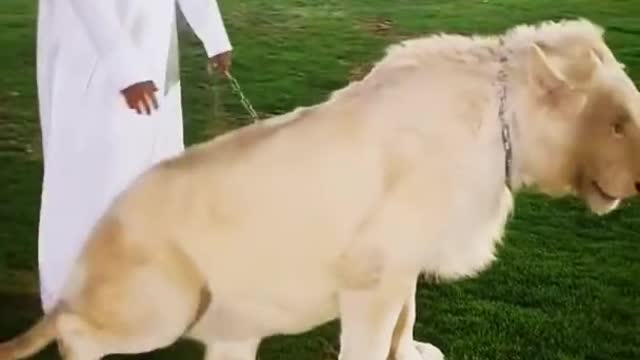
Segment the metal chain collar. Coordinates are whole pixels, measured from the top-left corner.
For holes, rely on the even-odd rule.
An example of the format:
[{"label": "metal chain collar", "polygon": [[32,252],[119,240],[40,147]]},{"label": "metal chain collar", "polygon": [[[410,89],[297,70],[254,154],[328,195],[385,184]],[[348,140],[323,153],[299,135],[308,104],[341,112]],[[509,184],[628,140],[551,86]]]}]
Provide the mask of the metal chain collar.
[{"label": "metal chain collar", "polygon": [[509,123],[506,117],[507,107],[506,103],[507,101],[507,82],[508,78],[506,68],[507,58],[504,53],[500,58],[500,69],[497,76],[498,94],[499,105],[498,112],[498,117],[501,123],[501,131],[503,147],[505,152],[505,184],[511,191],[512,165],[512,148]]}]

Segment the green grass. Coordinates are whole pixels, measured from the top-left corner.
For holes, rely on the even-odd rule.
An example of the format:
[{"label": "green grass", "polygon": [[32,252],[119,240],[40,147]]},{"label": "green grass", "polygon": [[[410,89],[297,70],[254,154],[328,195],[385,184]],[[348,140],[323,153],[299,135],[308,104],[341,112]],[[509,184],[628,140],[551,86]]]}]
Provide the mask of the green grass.
[{"label": "green grass", "polygon": [[[640,205],[635,201],[603,219],[590,214],[577,200],[550,200],[535,194],[518,196],[515,216],[509,225],[506,240],[493,267],[479,277],[452,284],[422,285],[418,295],[417,337],[435,343],[453,360],[579,359],[604,360],[640,359]],[[640,4],[635,0],[474,0],[323,0],[226,0],[221,3],[235,49],[234,72],[258,112],[274,114],[323,100],[331,91],[345,85],[352,74],[380,56],[384,45],[401,38],[432,31],[483,32],[501,31],[517,23],[579,16],[593,19],[608,28],[607,40],[635,78],[640,78]],[[36,269],[37,250],[36,243],[41,167],[35,84],[35,1],[1,0],[0,11],[0,163],[0,338],[7,338],[26,328],[39,314]],[[204,52],[190,32],[182,35],[182,69],[187,140],[192,143],[246,123],[249,119],[225,82],[206,76]],[[332,323],[305,335],[271,338],[262,345],[260,359],[328,359],[336,357],[338,323]],[[183,341],[175,346],[145,355],[153,359],[200,358],[201,349]],[[51,347],[39,359],[56,358]]]}]

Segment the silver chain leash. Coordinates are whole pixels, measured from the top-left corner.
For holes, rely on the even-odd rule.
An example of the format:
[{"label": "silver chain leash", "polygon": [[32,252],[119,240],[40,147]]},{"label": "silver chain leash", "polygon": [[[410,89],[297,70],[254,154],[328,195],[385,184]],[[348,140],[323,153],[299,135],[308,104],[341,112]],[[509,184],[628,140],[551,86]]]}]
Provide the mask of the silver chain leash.
[{"label": "silver chain leash", "polygon": [[237,94],[239,98],[241,103],[245,109],[251,117],[254,123],[259,122],[259,117],[257,113],[247,98],[242,91],[238,82],[229,72],[225,72],[225,75],[229,81],[231,85],[233,92]]}]

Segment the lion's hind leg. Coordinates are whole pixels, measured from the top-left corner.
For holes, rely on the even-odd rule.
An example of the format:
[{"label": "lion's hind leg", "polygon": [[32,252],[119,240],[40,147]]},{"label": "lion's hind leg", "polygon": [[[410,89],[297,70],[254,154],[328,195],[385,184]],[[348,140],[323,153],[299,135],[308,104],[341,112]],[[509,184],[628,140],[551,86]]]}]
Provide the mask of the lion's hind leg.
[{"label": "lion's hind leg", "polygon": [[97,359],[110,354],[134,354],[152,351],[170,345],[183,336],[197,314],[201,288],[194,286],[190,289],[184,284],[177,284],[161,272],[151,268],[145,268],[137,271],[128,272],[128,279],[123,282],[106,282],[95,287],[96,293],[89,293],[70,306],[70,311],[61,315],[57,321],[60,349],[65,359]]},{"label": "lion's hind leg", "polygon": [[183,283],[176,284],[175,279],[165,276],[162,270],[148,267],[127,272],[127,280],[110,282],[108,278],[99,285],[88,287],[86,294],[70,305],[70,310],[59,317],[57,323],[60,350],[65,359],[97,359],[110,354],[134,354],[152,351],[170,345],[183,336],[196,315],[200,298],[200,287],[194,286],[190,287]]},{"label": "lion's hind leg", "polygon": [[65,298],[66,311],[58,322],[59,337],[63,351],[70,360],[79,357],[85,359],[98,358],[111,354],[133,354],[152,351],[170,345],[183,336],[195,319],[200,310],[201,296],[205,283],[197,268],[187,256],[170,242],[148,242],[136,241],[116,223],[105,222],[78,265],[72,277]]}]

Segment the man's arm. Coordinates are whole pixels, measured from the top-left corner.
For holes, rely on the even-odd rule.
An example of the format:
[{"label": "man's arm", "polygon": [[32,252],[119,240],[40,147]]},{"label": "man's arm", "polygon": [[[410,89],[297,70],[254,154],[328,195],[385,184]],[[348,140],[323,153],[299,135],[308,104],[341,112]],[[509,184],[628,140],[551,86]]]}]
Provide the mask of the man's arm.
[{"label": "man's arm", "polygon": [[118,90],[122,90],[136,83],[151,80],[147,73],[147,68],[143,62],[143,57],[138,51],[132,41],[129,34],[123,27],[118,17],[115,2],[111,0],[68,0],[77,17],[84,26],[102,61],[106,66],[112,81]]},{"label": "man's arm", "polygon": [[220,54],[231,51],[232,47],[229,40],[219,8],[216,0],[177,0],[181,10],[192,29],[203,44],[209,58],[213,57]]}]

